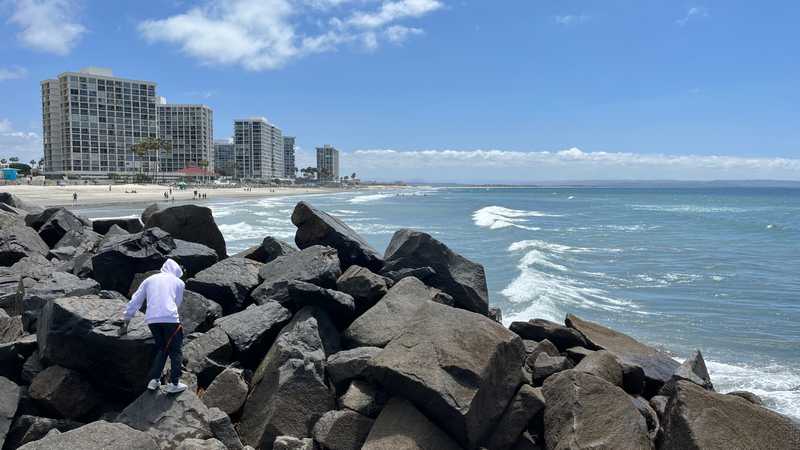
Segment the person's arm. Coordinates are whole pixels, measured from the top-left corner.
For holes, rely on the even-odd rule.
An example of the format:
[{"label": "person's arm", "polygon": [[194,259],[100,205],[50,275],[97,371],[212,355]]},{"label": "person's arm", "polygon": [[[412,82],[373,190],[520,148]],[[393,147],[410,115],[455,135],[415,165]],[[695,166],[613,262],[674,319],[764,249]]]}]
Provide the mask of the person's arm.
[{"label": "person's arm", "polygon": [[144,280],[141,284],[128,303],[125,310],[123,317],[124,322],[120,330],[120,334],[124,334],[127,332],[128,324],[134,316],[140,309],[146,297],[146,288],[147,280]]}]

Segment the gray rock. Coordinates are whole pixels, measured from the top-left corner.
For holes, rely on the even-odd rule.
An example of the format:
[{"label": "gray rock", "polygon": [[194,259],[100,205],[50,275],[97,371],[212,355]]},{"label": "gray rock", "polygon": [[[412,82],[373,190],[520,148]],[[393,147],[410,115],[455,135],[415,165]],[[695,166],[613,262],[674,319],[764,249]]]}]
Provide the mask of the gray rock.
[{"label": "gray rock", "polygon": [[434,276],[436,272],[432,267],[426,266],[427,267],[411,268],[402,268],[397,270],[383,271],[381,274],[396,283],[402,279],[408,277],[415,277],[421,281],[426,282]]},{"label": "gray rock", "polygon": [[215,250],[219,258],[223,259],[227,257],[226,246],[223,236],[215,222],[210,208],[194,205],[180,205],[166,208],[162,210],[152,211],[147,217],[143,217],[143,222],[147,228],[158,227],[171,234],[174,238],[202,244]]},{"label": "gray rock", "polygon": [[553,343],[560,351],[565,351],[569,348],[579,346],[585,347],[587,343],[583,336],[575,330],[556,323],[541,319],[533,319],[526,322],[513,322],[509,327],[511,331],[519,335],[524,339],[539,341],[546,339]]},{"label": "gray rock", "polygon": [[39,357],[39,353],[38,350],[26,359],[22,367],[21,376],[22,381],[28,384],[30,384],[35,376],[41,372],[44,368]]},{"label": "gray rock", "polygon": [[23,445],[19,450],[61,450],[65,449],[76,450],[102,450],[115,449],[138,450],[159,450],[159,446],[154,439],[147,434],[120,423],[110,423],[103,421],[97,421],[64,433],[49,435],[43,439]]},{"label": "gray rock", "polygon": [[337,279],[341,274],[340,263],[334,248],[319,246],[311,246],[300,251],[283,255],[264,265],[259,272],[259,278],[264,281],[252,292],[253,301],[260,304],[270,300],[280,301],[288,298],[287,286],[289,281],[295,280],[310,283],[325,288],[335,288]]},{"label": "gray rock", "polygon": [[216,439],[199,439],[191,438],[183,441],[175,450],[227,450],[226,446],[220,441]]},{"label": "gray rock", "polygon": [[205,391],[202,397],[203,402],[210,408],[214,407],[218,408],[230,416],[236,415],[243,406],[248,393],[248,385],[244,378],[242,370],[232,368],[228,368],[215,377],[213,381]]},{"label": "gray rock", "polygon": [[507,407],[501,418],[490,437],[487,447],[490,450],[506,450],[513,447],[527,427],[534,416],[544,410],[545,406],[545,400],[540,387],[536,388],[523,384]]},{"label": "gray rock", "polygon": [[373,420],[354,411],[348,410],[343,410],[339,411],[329,411],[320,418],[315,425],[312,432],[314,439],[328,449],[333,450],[359,450],[362,446],[373,424]]},{"label": "gray rock", "polygon": [[331,289],[325,289],[309,283],[294,280],[287,283],[287,290],[289,299],[288,302],[282,302],[282,304],[292,310],[297,310],[303,307],[308,306],[317,307],[327,312],[329,316],[338,327],[342,328],[351,322],[355,315],[355,304],[353,298],[348,294]]},{"label": "gray rock", "polygon": [[84,226],[89,224],[83,219],[79,218],[71,212],[63,208],[56,208],[52,211],[46,209],[47,219],[39,226],[35,226],[41,238],[50,248],[54,248],[59,241],[69,232],[73,232],[79,235],[84,234]]},{"label": "gray rock", "polygon": [[635,396],[638,395],[642,395],[645,391],[646,379],[643,368],[641,366],[624,361],[619,361],[623,371],[623,389],[630,394]]},{"label": "gray rock", "polygon": [[100,293],[101,286],[94,279],[81,279],[75,275],[63,272],[53,272],[42,278],[26,289],[23,299],[23,310],[22,319],[25,329],[30,332],[36,332],[41,310],[45,304],[59,298],[93,295]]},{"label": "gray rock", "polygon": [[[128,234],[139,232],[143,230],[143,228],[137,231],[128,231],[120,226],[115,224],[108,228],[107,232],[103,233],[104,238],[110,238],[115,236],[119,236],[130,235]],[[94,221],[93,225],[98,222]]]},{"label": "gray rock", "polygon": [[11,266],[23,258],[34,255],[46,256],[49,251],[47,244],[42,240],[35,230],[20,224],[9,226],[3,226],[0,230],[0,266]]},{"label": "gray rock", "polygon": [[227,333],[238,355],[238,359],[248,366],[255,366],[261,361],[278,333],[285,324],[289,322],[292,316],[289,310],[275,302],[268,302],[261,305],[252,305],[243,311],[219,319],[214,323]]},{"label": "gray rock", "polygon": [[623,372],[621,366],[613,354],[604,350],[600,350],[592,353],[582,359],[580,363],[575,368],[575,370],[595,375],[619,387],[623,387]]},{"label": "gray rock", "polygon": [[33,380],[30,386],[30,396],[40,404],[44,409],[61,417],[72,419],[84,417],[100,403],[100,399],[90,384],[83,377],[79,372],[55,365],[47,368],[38,374]]},{"label": "gray rock", "polygon": [[666,410],[666,406],[669,400],[669,397],[658,395],[653,397],[649,401],[650,406],[657,414],[660,419],[663,419],[665,410]]},{"label": "gray rock", "polygon": [[579,346],[577,347],[571,347],[566,350],[566,356],[570,358],[575,365],[583,361],[581,360],[595,351],[587,349],[584,347]]},{"label": "gray rock", "polygon": [[92,221],[92,227],[94,232],[103,235],[107,235],[110,230],[115,227],[128,233],[137,233],[142,231],[144,227],[142,223],[138,217],[125,217],[119,218],[96,219]]},{"label": "gray rock", "polygon": [[696,350],[693,354],[682,363],[676,370],[671,379],[671,381],[684,380],[690,381],[708,390],[714,390],[705,362],[700,351]]},{"label": "gray rock", "polygon": [[104,391],[113,398],[129,399],[143,390],[147,381],[147,375],[154,349],[152,337],[141,313],[135,315],[125,336],[119,337],[120,320],[126,304],[97,297],[87,296],[60,298],[49,302],[43,307],[37,332],[40,357],[45,364],[55,364],[78,371],[88,376],[94,386]]},{"label": "gray rock", "polygon": [[211,328],[216,320],[222,317],[222,307],[217,303],[206,298],[200,294],[185,289],[182,303],[179,307],[179,315],[185,334],[190,334],[196,331],[204,332]]},{"label": "gray rock", "polygon": [[270,448],[276,437],[286,435],[302,438],[311,436],[312,427],[325,412],[334,409],[335,403],[333,394],[325,382],[324,366],[327,356],[338,350],[338,332],[322,310],[307,307],[299,311],[281,331],[268,353],[253,376],[250,395],[246,401],[239,426],[240,434],[244,442],[257,448]]},{"label": "gray rock", "polygon": [[472,261],[454,252],[442,243],[425,233],[408,229],[401,229],[394,234],[390,243],[385,252],[385,272],[407,268],[432,267],[436,273],[426,281],[427,284],[443,291],[453,297],[456,306],[486,315],[488,311],[488,293],[483,266]]},{"label": "gray rock", "polygon": [[267,263],[272,261],[278,257],[291,253],[297,252],[298,250],[288,243],[270,236],[263,239],[262,244],[250,248],[235,255],[234,256],[253,260],[262,263]]},{"label": "gray rock", "polygon": [[25,211],[33,214],[42,212],[43,208],[37,205],[28,202],[22,199],[16,195],[12,193],[6,192],[0,192],[0,203]]},{"label": "gray rock", "polygon": [[648,435],[651,441],[655,444],[661,430],[659,418],[655,410],[650,405],[647,400],[639,396],[637,396],[632,398],[634,405],[645,419],[648,431]]},{"label": "gray rock", "polygon": [[292,223],[298,228],[295,237],[295,242],[299,249],[304,249],[316,245],[325,245],[336,249],[343,269],[347,268],[352,265],[358,265],[374,271],[380,271],[383,266],[383,257],[352,229],[339,219],[315,208],[306,202],[301,201],[296,205],[291,217]]},{"label": "gray rock", "polygon": [[182,240],[178,239],[174,239],[176,248],[169,253],[168,257],[174,260],[184,268],[184,277],[191,277],[217,263],[219,258],[215,250],[202,244]]},{"label": "gray rock", "polygon": [[64,235],[53,247],[52,254],[53,251],[63,247],[75,247],[77,252],[88,251],[94,251],[97,245],[101,240],[103,236],[86,227],[81,228],[77,228],[67,231]]},{"label": "gray rock", "polygon": [[313,440],[310,438],[305,438],[301,439],[290,436],[280,436],[275,439],[273,446],[273,450],[315,450],[315,446]]},{"label": "gray rock", "polygon": [[[561,355],[558,350],[549,340],[545,339],[535,345],[528,345],[526,348],[526,353],[527,355],[525,363],[529,370],[533,372],[535,365],[535,363],[539,355],[543,353],[550,356],[557,357]],[[527,342],[533,342],[532,340]]]},{"label": "gray rock", "polygon": [[559,372],[573,368],[570,360],[565,357],[559,356],[551,356],[545,353],[540,353],[535,360],[532,374],[534,383],[537,385],[541,385],[548,377]]},{"label": "gray rock", "polygon": [[361,450],[461,450],[460,446],[421,413],[409,402],[401,398],[398,397],[391,399],[375,421]]},{"label": "gray rock", "polygon": [[338,391],[344,388],[349,380],[360,377],[367,365],[382,349],[378,347],[358,347],[353,349],[340,351],[327,358],[327,367],[328,376],[337,388]]},{"label": "gray rock", "polygon": [[598,324],[581,319],[568,313],[566,321],[567,326],[580,332],[586,339],[592,349],[603,349],[607,350],[616,356],[624,368],[625,364],[641,367],[644,373],[646,386],[644,390],[652,396],[660,388],[662,384],[669,380],[679,364],[666,353],[641,343],[631,337]]},{"label": "gray rock", "polygon": [[344,395],[339,400],[340,406],[357,412],[365,416],[374,418],[379,414],[388,399],[384,393],[365,381],[357,380],[353,380]]},{"label": "gray rock", "polygon": [[103,289],[112,290],[122,293],[127,292],[136,274],[160,269],[168,256],[176,247],[173,238],[163,230],[156,228],[151,228],[139,233],[111,238],[101,244],[92,259],[93,276],[99,282]]},{"label": "gray rock", "polygon": [[210,414],[207,407],[193,392],[188,390],[176,395],[169,395],[160,391],[145,391],[132,403],[125,408],[117,418],[117,422],[122,423],[150,435],[162,449],[175,449],[183,441],[189,438],[206,439],[213,437],[210,425]]},{"label": "gray rock", "polygon": [[228,315],[242,310],[248,305],[250,292],[260,283],[258,274],[263,264],[248,259],[231,257],[221,261],[198,273],[186,282],[186,288],[199,293],[223,306],[224,314]]},{"label": "gray rock", "polygon": [[229,416],[219,409],[220,408],[209,408],[209,422],[212,432],[216,439],[220,440],[228,450],[240,450],[244,448]]},{"label": "gray rock", "polygon": [[403,279],[393,286],[380,301],[354,321],[344,332],[342,336],[350,347],[384,347],[387,343],[407,329],[407,323],[413,318],[420,307],[432,302],[438,291],[428,287],[414,277]]},{"label": "gray rock", "polygon": [[512,448],[512,450],[542,450],[545,448],[537,444],[537,440],[528,431],[524,431]]},{"label": "gray rock", "polygon": [[409,327],[389,343],[383,351],[371,360],[366,370],[367,377],[384,387],[389,393],[402,396],[412,401],[424,412],[468,448],[474,448],[485,439],[515,393],[521,381],[520,375],[524,356],[524,349],[520,338],[499,324],[481,315],[431,302],[427,302],[410,321],[415,326]]},{"label": "gray rock", "polygon": [[356,315],[360,315],[371,307],[376,303],[387,293],[393,282],[387,278],[376,274],[363,267],[355,265],[351,265],[337,280],[337,289],[352,296],[355,302],[356,310]]},{"label": "gray rock", "polygon": [[492,308],[489,308],[489,310],[487,316],[488,317],[498,323],[503,324],[503,320],[502,311],[500,308],[496,307]]},{"label": "gray rock", "polygon": [[26,333],[23,326],[22,316],[9,317],[4,311],[0,315],[0,344],[4,344],[16,341]]},{"label": "gray rock", "polygon": [[676,384],[675,395],[668,401],[662,422],[664,434],[659,448],[665,450],[692,449],[715,450],[740,449],[763,449],[786,450],[800,448],[800,426],[789,418],[734,396],[719,394],[685,380],[678,380]]},{"label": "gray rock", "polygon": [[565,449],[620,449],[633,450],[638,449],[649,450],[653,448],[644,417],[640,414],[627,394],[620,388],[596,376],[573,370],[567,370],[548,378],[544,383],[543,392],[546,402],[544,418],[545,437],[548,449],[558,450]]},{"label": "gray rock", "polygon": [[4,377],[0,377],[0,448],[2,448],[6,439],[8,433],[17,411],[18,405],[20,398],[20,388],[12,381]]},{"label": "gray rock", "polygon": [[[5,447],[10,449],[17,448],[25,444],[42,439],[53,430],[64,432],[77,428],[84,424],[75,421],[64,419],[56,419],[27,415],[20,415],[14,422],[8,434]],[[0,445],[2,445],[2,439],[0,439]]]},{"label": "gray rock", "polygon": [[727,393],[727,395],[736,396],[744,399],[755,405],[763,406],[764,404],[761,398],[757,395],[751,392],[745,391],[733,391]]},{"label": "gray rock", "polygon": [[227,333],[221,327],[215,327],[185,344],[183,348],[183,363],[187,370],[197,375],[199,384],[203,386],[208,386],[216,376],[224,370],[226,364],[233,360],[233,346]]}]

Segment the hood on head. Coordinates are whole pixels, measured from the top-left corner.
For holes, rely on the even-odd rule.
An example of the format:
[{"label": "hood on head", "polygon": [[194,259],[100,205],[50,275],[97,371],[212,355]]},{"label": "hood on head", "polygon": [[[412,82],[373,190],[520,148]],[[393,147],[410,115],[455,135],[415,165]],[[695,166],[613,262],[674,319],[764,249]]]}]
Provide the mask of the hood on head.
[{"label": "hood on head", "polygon": [[171,259],[167,259],[161,268],[161,272],[171,274],[179,278],[181,278],[183,274],[182,270],[178,263]]}]

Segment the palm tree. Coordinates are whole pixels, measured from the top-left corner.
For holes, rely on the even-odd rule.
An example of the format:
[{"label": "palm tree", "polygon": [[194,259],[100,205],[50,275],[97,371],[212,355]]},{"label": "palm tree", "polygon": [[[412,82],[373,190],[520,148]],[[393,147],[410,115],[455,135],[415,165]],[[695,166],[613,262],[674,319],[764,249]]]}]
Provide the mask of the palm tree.
[{"label": "palm tree", "polygon": [[3,158],[1,160],[0,158],[0,162],[1,164],[5,164],[7,163],[7,159]]},{"label": "palm tree", "polygon": [[14,157],[10,157],[10,162],[14,163],[18,163],[19,161],[19,157],[13,156]]},{"label": "palm tree", "polygon": [[155,175],[157,175],[159,156],[159,152],[162,150],[168,153],[172,150],[171,142],[155,137],[150,137],[146,137],[138,143],[133,145],[132,149],[135,154],[140,157],[148,156],[152,153],[155,153],[156,157],[156,166],[153,171]]},{"label": "palm tree", "polygon": [[29,163],[32,168],[36,166],[36,160],[33,159],[29,161]]},{"label": "palm tree", "polygon": [[357,176],[355,172],[352,173],[350,178],[354,180],[358,177]]}]

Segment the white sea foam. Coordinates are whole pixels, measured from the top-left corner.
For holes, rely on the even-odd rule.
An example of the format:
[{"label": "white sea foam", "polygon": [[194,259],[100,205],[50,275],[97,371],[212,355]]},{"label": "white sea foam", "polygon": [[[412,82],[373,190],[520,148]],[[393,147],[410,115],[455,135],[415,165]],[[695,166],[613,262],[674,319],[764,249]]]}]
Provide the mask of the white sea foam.
[{"label": "white sea foam", "polygon": [[347,216],[360,214],[362,213],[361,211],[342,209],[338,209],[331,212],[335,215],[340,215]]},{"label": "white sea foam", "polygon": [[472,216],[474,224],[480,227],[492,229],[500,229],[509,227],[513,227],[535,231],[540,230],[540,227],[525,225],[533,217],[560,217],[557,215],[549,214],[537,211],[531,211],[512,209],[499,206],[488,206],[475,211]]},{"label": "white sea foam", "polygon": [[379,194],[363,195],[355,197],[349,200],[349,203],[357,204],[371,202],[394,196],[396,194],[384,193]]},{"label": "white sea foam", "polygon": [[630,206],[636,210],[663,212],[697,213],[737,213],[749,211],[747,209],[739,207],[721,206],[710,206],[686,204],[680,205],[636,204]]},{"label": "white sea foam", "polygon": [[236,241],[252,239],[260,239],[272,234],[270,228],[266,227],[253,225],[243,222],[232,224],[221,224],[218,226],[226,241]]}]

